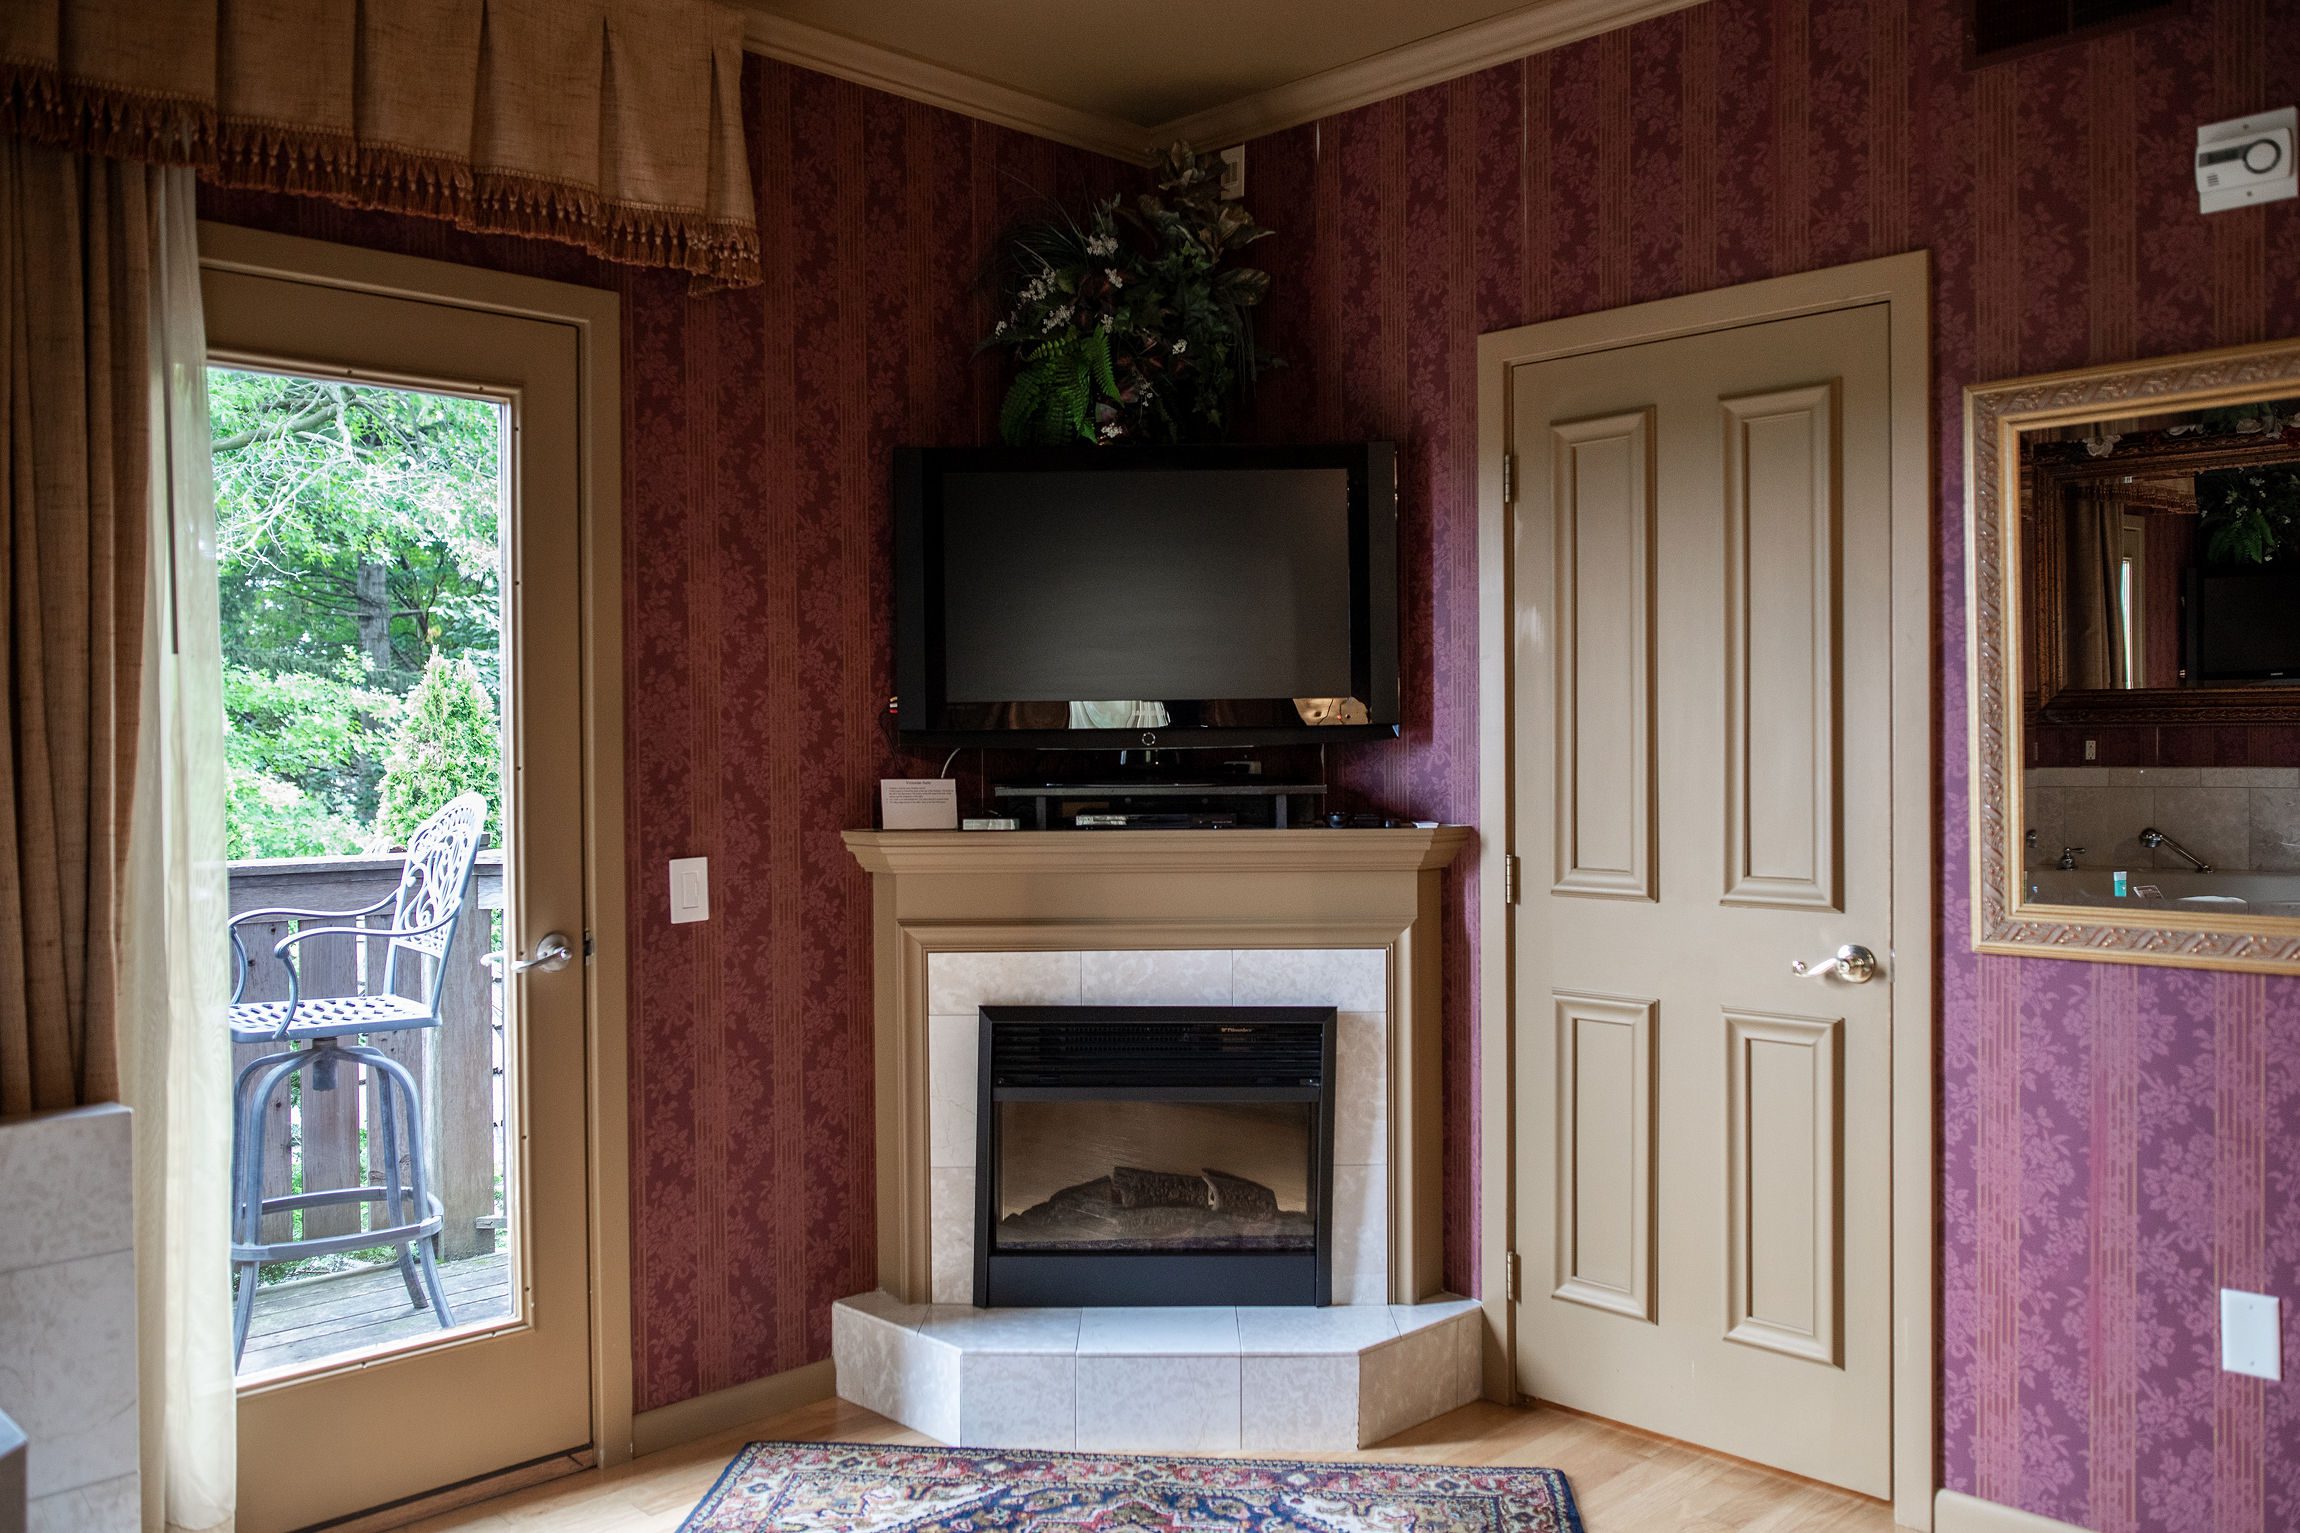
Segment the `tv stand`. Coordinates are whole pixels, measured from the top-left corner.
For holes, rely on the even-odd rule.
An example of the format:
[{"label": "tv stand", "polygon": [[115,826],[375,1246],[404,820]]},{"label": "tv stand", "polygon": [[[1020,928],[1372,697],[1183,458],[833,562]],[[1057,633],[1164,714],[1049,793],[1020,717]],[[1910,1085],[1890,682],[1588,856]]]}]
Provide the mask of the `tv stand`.
[{"label": "tv stand", "polygon": [[1296,818],[1293,800],[1321,800],[1327,789],[1321,784],[1266,783],[1251,779],[1190,782],[1143,780],[1099,783],[1041,783],[998,785],[991,790],[996,799],[1030,806],[1020,817],[1030,828],[1098,830],[1156,829],[1288,828],[1315,821],[1314,813]]}]

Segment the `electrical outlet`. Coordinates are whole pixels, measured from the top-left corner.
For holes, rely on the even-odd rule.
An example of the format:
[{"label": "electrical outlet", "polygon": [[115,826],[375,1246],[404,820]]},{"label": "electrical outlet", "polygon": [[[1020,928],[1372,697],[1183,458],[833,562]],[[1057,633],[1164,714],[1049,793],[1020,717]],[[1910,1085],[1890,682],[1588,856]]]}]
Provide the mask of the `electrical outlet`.
[{"label": "electrical outlet", "polygon": [[2281,1382],[2281,1335],[2280,1300],[2275,1296],[2222,1288],[2220,1296],[2221,1366],[2224,1371]]},{"label": "electrical outlet", "polygon": [[2087,737],[2083,742],[2083,759],[2087,762],[2097,761],[2097,740]]},{"label": "electrical outlet", "polygon": [[710,914],[708,858],[696,857],[672,860],[669,864],[670,919],[675,924],[706,921]]}]

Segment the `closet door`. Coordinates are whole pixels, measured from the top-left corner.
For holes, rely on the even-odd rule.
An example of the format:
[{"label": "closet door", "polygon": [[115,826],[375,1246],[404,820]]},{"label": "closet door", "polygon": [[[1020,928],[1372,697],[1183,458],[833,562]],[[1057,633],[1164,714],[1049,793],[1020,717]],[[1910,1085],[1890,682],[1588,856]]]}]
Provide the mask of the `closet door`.
[{"label": "closet door", "polygon": [[1520,365],[1509,380],[1515,462],[1514,821],[1523,892],[1516,922],[1517,1237],[1523,1264],[1517,1372],[1523,1393],[1878,1496],[1890,1491],[1892,868],[1889,329],[1881,303]]}]

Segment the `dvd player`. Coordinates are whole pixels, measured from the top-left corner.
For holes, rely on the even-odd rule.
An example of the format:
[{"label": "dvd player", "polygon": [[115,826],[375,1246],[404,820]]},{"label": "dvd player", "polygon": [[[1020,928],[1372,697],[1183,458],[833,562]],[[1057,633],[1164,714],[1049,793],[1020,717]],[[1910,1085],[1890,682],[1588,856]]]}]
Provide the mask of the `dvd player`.
[{"label": "dvd player", "polygon": [[1164,829],[1218,829],[1235,828],[1238,822],[1234,813],[1192,813],[1170,812],[1126,813],[1082,813],[1072,816],[1071,823],[1075,828],[1089,830]]}]

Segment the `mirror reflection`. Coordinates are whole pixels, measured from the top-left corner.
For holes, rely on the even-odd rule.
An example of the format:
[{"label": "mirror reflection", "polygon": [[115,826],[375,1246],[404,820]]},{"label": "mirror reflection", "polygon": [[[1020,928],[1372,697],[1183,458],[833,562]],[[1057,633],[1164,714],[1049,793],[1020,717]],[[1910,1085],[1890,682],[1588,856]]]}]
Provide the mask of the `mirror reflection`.
[{"label": "mirror reflection", "polygon": [[2300,685],[2300,397],[2251,405],[2051,427],[2023,434],[2024,528],[2030,539],[2030,600],[2039,696],[2048,702],[2065,692]]},{"label": "mirror reflection", "polygon": [[2079,905],[2146,905],[2203,913],[2300,916],[2300,395],[2230,406],[2114,416],[2023,431],[2020,446],[2025,891],[2030,901]]}]

